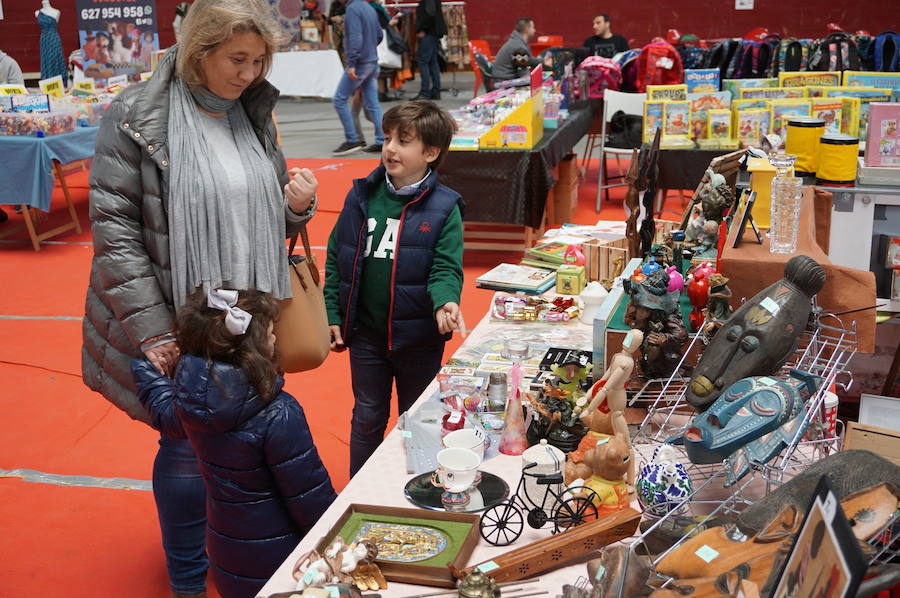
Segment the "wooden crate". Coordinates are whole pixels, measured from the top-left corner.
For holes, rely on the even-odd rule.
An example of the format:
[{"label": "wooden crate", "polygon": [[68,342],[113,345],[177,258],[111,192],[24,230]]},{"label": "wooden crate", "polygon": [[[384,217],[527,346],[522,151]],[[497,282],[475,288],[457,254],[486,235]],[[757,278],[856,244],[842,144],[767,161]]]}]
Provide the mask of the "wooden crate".
[{"label": "wooden crate", "polygon": [[900,466],[900,431],[854,422],[849,422],[843,445],[843,450],[867,450],[877,454]]},{"label": "wooden crate", "polygon": [[585,256],[585,268],[587,282],[612,278],[616,265],[616,260],[620,258],[623,260],[623,267],[629,260],[627,238],[623,237],[607,240],[594,239],[583,244],[583,252]]}]

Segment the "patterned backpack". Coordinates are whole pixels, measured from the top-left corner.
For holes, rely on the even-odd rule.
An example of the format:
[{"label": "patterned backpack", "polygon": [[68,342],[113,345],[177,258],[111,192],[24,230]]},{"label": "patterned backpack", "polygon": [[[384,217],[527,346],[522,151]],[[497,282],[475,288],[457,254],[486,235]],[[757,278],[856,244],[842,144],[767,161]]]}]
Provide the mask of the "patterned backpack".
[{"label": "patterned backpack", "polygon": [[735,53],[727,72],[728,78],[732,79],[749,78],[763,78],[768,77],[771,70],[772,58],[780,39],[774,38],[763,41],[757,41],[741,40],[739,49]]},{"label": "patterned backpack", "polygon": [[673,46],[660,38],[657,38],[649,44],[643,47],[637,60],[637,73],[636,90],[641,93],[645,92],[648,85],[666,85],[684,83],[684,71],[680,56]]},{"label": "patterned backpack", "polygon": [[774,53],[771,71],[771,76],[775,77],[781,72],[794,72],[806,70],[809,56],[809,40],[805,40],[789,37],[780,41],[778,46]]},{"label": "patterned backpack", "polygon": [[622,76],[621,91],[636,92],[637,78],[637,60],[641,51],[640,49],[631,49],[625,52],[614,55],[613,60],[619,64]]},{"label": "patterned backpack", "polygon": [[714,45],[708,52],[702,64],[702,68],[719,68],[721,80],[727,78],[729,66],[740,47],[740,40],[732,39],[727,39]]},{"label": "patterned backpack", "polygon": [[860,61],[857,46],[851,37],[844,33],[833,33],[821,41],[810,59],[808,67],[808,71],[829,71],[860,70]]},{"label": "patterned backpack", "polygon": [[866,52],[873,71],[896,72],[900,69],[900,35],[893,31],[886,31],[877,35],[870,43]]},{"label": "patterned backpack", "polygon": [[704,61],[708,50],[693,45],[687,46],[682,45],[678,47],[678,52],[682,60],[683,69],[696,69],[700,68]]},{"label": "patterned backpack", "polygon": [[597,56],[589,56],[580,63],[576,70],[577,79],[581,80],[580,72],[585,72],[588,98],[602,98],[606,89],[619,90],[622,82],[622,74],[618,63],[610,59]]}]

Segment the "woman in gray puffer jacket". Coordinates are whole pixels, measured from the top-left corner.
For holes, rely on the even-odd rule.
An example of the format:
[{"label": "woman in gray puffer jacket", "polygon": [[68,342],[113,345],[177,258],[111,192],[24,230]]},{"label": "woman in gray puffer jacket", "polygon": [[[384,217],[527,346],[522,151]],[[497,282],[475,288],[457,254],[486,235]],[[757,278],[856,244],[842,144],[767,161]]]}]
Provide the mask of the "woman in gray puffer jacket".
[{"label": "woman in gray puffer jacket", "polygon": [[[162,373],[172,376],[180,354],[174,336],[175,313],[195,288],[256,289],[282,299],[290,296],[284,240],[312,216],[317,181],[310,171],[297,169],[288,174],[271,115],[279,93],[264,79],[278,44],[278,31],[267,6],[256,0],[196,0],[182,26],[182,45],[165,53],[150,81],[127,88],[110,106],[99,130],[90,181],[90,206],[94,251],[83,329],[82,365],[84,382],[134,418],[149,423],[149,417],[137,399],[131,373],[131,359],[143,355]],[[175,595],[205,595],[205,492],[193,450],[186,439],[162,435],[154,466],[153,483],[171,584]]]}]

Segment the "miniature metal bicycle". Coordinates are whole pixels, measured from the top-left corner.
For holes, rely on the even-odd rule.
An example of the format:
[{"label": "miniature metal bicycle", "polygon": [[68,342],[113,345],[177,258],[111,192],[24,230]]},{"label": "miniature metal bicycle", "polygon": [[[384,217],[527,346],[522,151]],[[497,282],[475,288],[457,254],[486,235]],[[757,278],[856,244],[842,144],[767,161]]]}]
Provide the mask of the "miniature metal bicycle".
[{"label": "miniature metal bicycle", "polygon": [[[565,488],[562,473],[543,474],[528,472],[538,463],[531,463],[523,467],[522,474],[515,492],[509,499],[490,508],[483,513],[479,525],[481,536],[489,543],[496,546],[509,545],[520,537],[524,528],[524,519],[533,529],[539,529],[549,522],[554,524],[553,533],[565,530],[583,523],[597,519],[598,512],[595,505],[596,493],[588,487]],[[544,486],[545,490],[539,503],[529,496],[525,482],[526,478],[533,478],[538,486]],[[559,492],[554,488],[563,486]]]}]

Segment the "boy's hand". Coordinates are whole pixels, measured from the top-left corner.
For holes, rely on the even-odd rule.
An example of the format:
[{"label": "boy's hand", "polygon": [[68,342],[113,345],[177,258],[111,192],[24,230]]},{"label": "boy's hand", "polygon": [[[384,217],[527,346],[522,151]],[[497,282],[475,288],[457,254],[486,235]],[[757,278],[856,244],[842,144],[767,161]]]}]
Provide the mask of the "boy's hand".
[{"label": "boy's hand", "polygon": [[467,334],[464,320],[458,304],[453,302],[448,302],[439,308],[435,313],[435,317],[440,333],[445,334],[457,329],[464,340]]},{"label": "boy's hand", "polygon": [[330,325],[331,339],[330,350],[334,352],[340,352],[345,351],[347,347],[345,346],[342,338],[340,326],[336,325]]},{"label": "boy's hand", "polygon": [[316,177],[311,170],[307,169],[294,168],[289,171],[292,177],[291,181],[284,186],[284,192],[289,204],[290,209],[297,214],[303,214],[308,208],[317,190],[318,184]]}]

